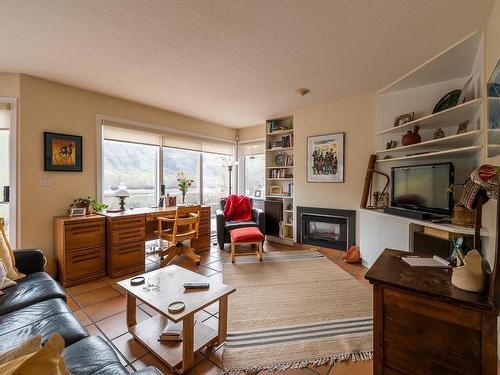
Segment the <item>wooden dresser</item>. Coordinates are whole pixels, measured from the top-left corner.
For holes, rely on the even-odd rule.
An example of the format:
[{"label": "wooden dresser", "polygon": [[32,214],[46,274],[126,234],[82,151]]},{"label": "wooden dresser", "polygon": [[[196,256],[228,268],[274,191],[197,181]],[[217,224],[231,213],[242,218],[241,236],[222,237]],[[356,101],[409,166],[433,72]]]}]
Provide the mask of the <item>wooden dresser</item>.
[{"label": "wooden dresser", "polygon": [[399,256],[408,254],[400,251],[386,249],[380,256],[365,276],[373,285],[374,301],[374,375],[419,374],[425,375],[436,374],[442,375],[449,374],[474,374],[497,375],[497,312],[488,299],[488,295],[471,293],[455,288],[451,283],[451,269],[411,267],[402,261]]},{"label": "wooden dresser", "polygon": [[106,274],[106,225],[104,217],[97,215],[91,215],[84,217],[71,217],[67,216],[55,217],[54,221],[55,235],[55,253],[59,276],[59,279],[63,287],[69,287],[90,280],[104,277]]}]

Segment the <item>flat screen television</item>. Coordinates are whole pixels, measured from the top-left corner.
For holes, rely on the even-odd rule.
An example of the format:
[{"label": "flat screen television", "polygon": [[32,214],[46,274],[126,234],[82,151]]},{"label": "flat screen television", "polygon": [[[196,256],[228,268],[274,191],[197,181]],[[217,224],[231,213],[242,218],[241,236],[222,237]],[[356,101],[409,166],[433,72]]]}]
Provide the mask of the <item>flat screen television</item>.
[{"label": "flat screen television", "polygon": [[448,187],[454,183],[454,167],[452,163],[440,163],[399,167],[393,167],[391,171],[391,179],[392,183],[391,196],[391,206],[405,209],[450,216],[453,210],[453,193],[449,191]]}]

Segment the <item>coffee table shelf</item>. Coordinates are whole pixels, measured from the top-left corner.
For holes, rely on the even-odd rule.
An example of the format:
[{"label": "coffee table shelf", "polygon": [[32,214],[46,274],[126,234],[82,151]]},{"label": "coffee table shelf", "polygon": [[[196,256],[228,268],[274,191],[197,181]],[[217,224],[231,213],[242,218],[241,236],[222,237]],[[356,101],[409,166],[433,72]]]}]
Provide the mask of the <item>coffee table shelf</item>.
[{"label": "coffee table shelf", "polygon": [[[161,315],[157,315],[141,323],[129,328],[129,332],[140,342],[156,354],[158,358],[164,362],[168,366],[173,369],[180,367],[182,363],[182,341],[176,342],[162,342],[158,341],[158,337],[167,325],[167,319]],[[199,350],[216,342],[218,337],[218,332],[197,320],[194,326],[194,353]]]}]

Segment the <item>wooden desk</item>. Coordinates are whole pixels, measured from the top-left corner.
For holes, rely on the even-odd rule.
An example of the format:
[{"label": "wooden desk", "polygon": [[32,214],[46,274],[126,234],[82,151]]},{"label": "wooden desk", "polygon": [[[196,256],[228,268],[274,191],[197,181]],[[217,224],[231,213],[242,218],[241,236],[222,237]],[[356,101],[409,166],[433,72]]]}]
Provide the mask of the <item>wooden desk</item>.
[{"label": "wooden desk", "polygon": [[[157,229],[157,216],[170,217],[175,215],[176,207],[171,207],[161,208],[143,208],[131,209],[115,213],[102,211],[98,214],[106,217],[106,229],[107,275],[112,278],[136,272],[144,272],[145,268],[145,241],[150,240],[157,239],[155,232]],[[202,206],[200,222],[199,237],[191,242],[191,246],[198,252],[209,250],[210,246],[210,206]]]},{"label": "wooden desk", "polygon": [[[81,217],[59,216],[54,218],[54,232],[55,252],[59,275],[59,280],[64,287],[72,286],[87,281],[105,276],[116,277],[134,272],[145,272],[145,241],[156,239],[157,222],[156,217],[161,216],[167,217],[175,215],[175,206],[166,208],[141,208],[115,213],[110,213],[103,211],[96,214]],[[198,252],[209,250],[211,230],[210,225],[210,206],[202,206],[198,239],[191,241],[191,246]]]},{"label": "wooden desk", "polygon": [[398,256],[408,254],[400,251],[386,249],[380,256],[364,277],[373,284],[374,300],[374,375],[393,374],[468,374],[497,375],[497,312],[494,306],[488,299],[487,293],[479,294],[467,292],[454,287],[451,283],[451,270],[439,268],[411,267],[402,261]]}]

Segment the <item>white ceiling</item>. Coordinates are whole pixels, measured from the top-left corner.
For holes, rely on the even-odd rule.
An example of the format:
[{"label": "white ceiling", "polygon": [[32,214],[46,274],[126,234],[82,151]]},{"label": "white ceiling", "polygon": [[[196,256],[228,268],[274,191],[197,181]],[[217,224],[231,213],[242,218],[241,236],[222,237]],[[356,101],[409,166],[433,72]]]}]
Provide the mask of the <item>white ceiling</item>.
[{"label": "white ceiling", "polygon": [[[0,0],[0,71],[25,73],[143,103],[233,127],[243,127],[262,123],[264,119],[290,113],[301,108],[353,95],[376,91],[465,36],[485,26],[494,0],[212,0]],[[300,98],[293,92],[300,87],[311,88],[311,94]]]}]

